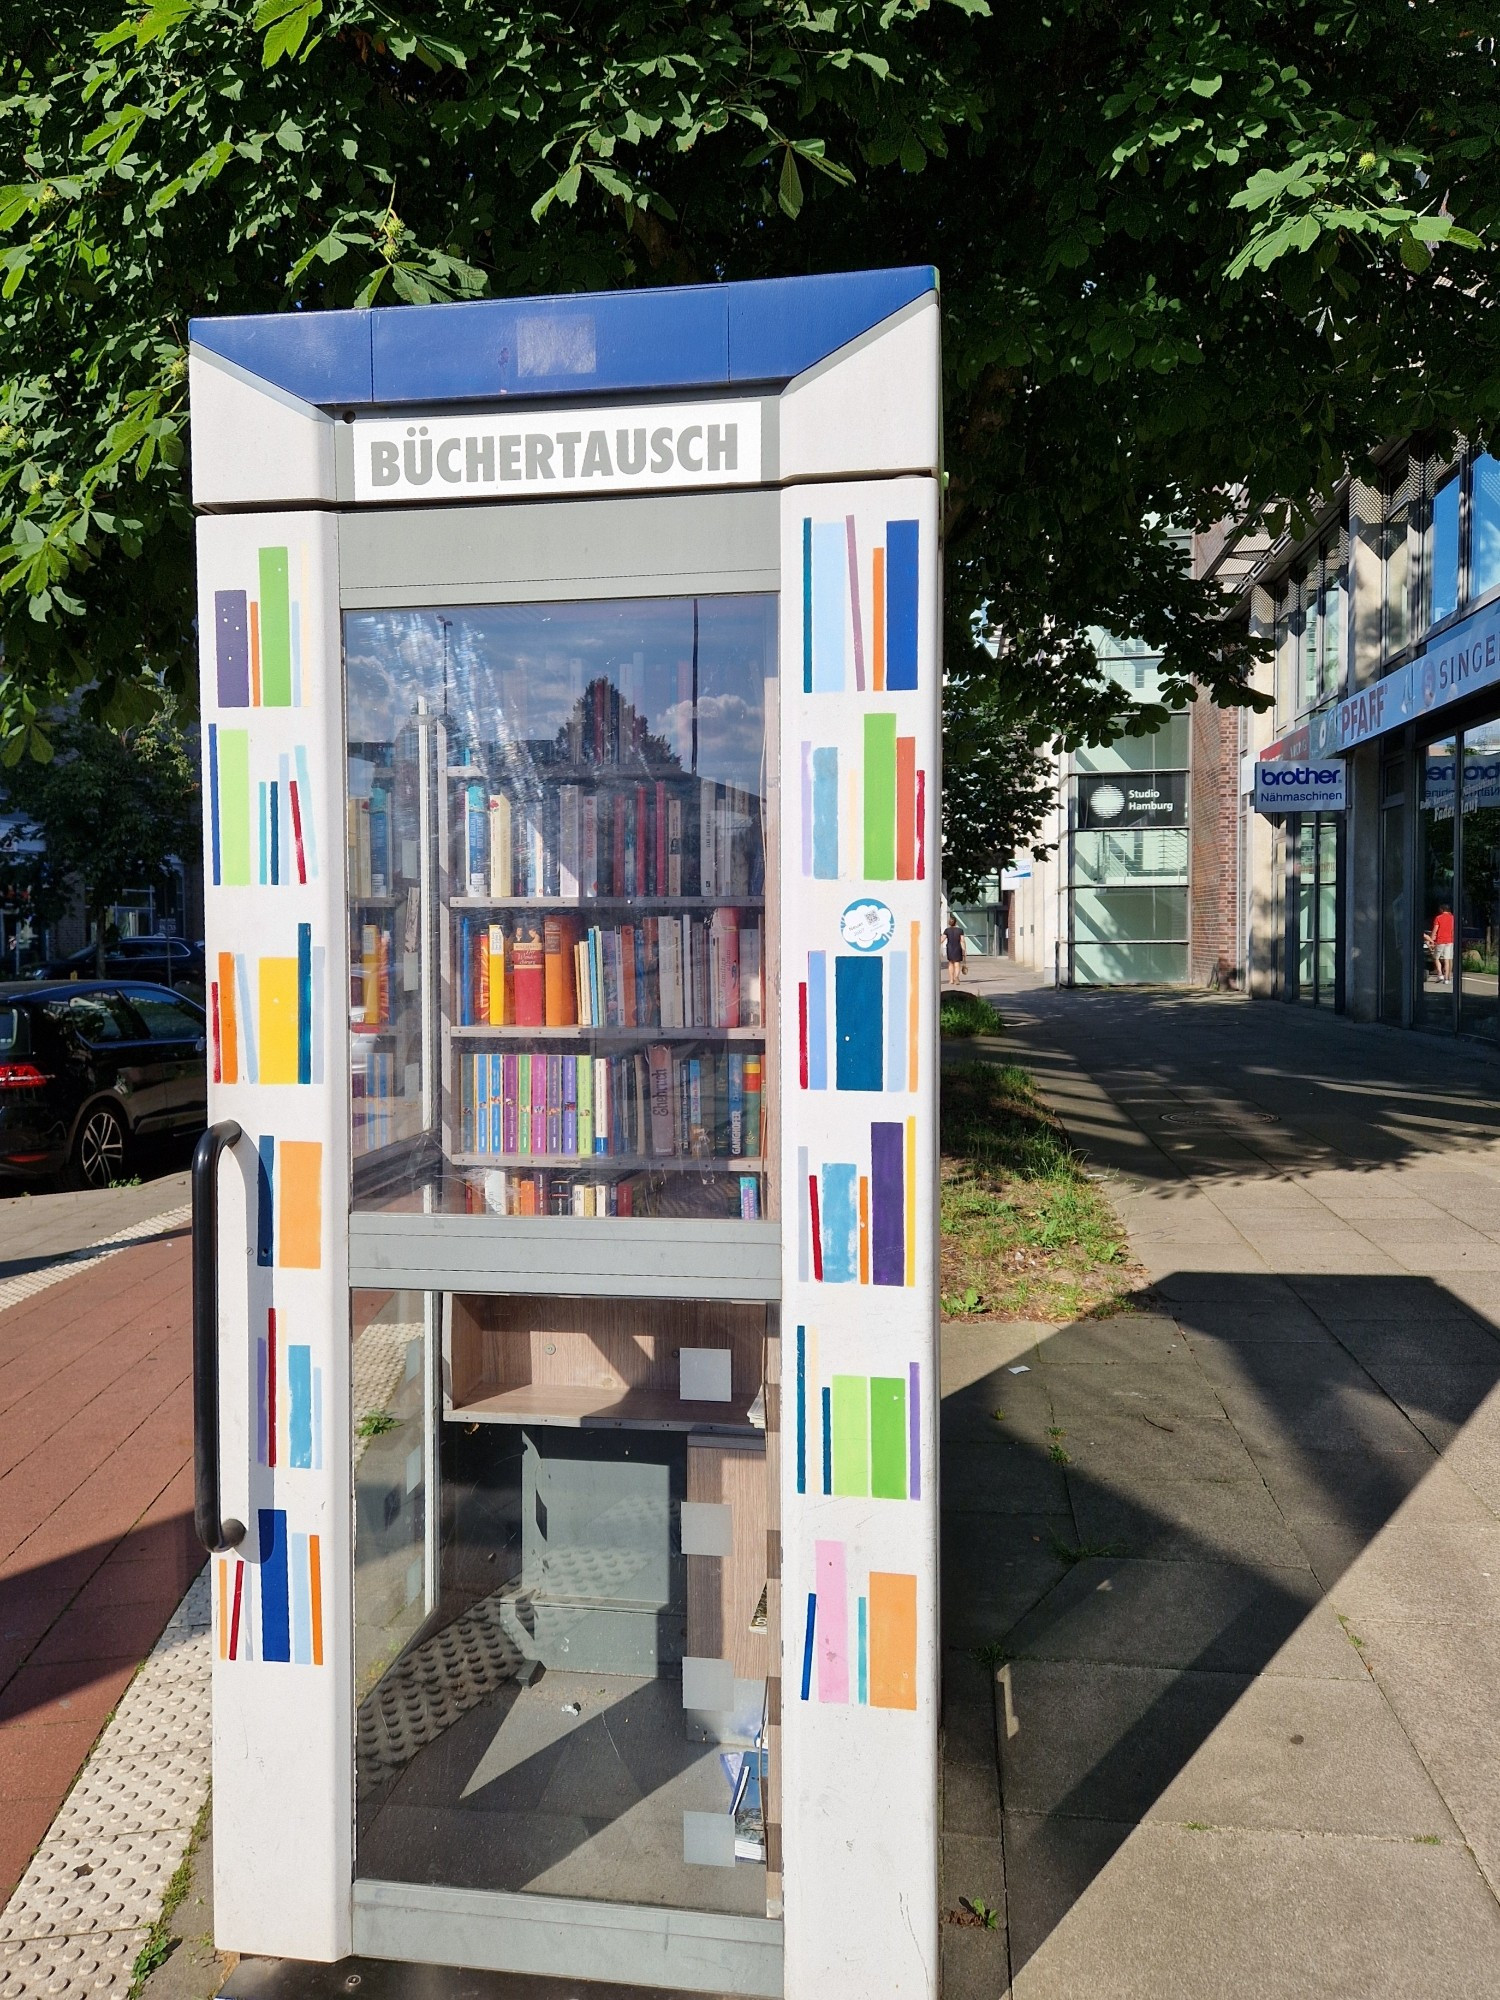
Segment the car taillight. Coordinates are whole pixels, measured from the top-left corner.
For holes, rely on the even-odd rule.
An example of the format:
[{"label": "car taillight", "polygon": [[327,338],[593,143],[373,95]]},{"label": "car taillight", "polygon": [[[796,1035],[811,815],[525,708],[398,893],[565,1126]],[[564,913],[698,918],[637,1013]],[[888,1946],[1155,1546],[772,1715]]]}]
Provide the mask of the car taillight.
[{"label": "car taillight", "polygon": [[29,1088],[43,1085],[52,1080],[30,1063],[0,1063],[0,1090]]}]

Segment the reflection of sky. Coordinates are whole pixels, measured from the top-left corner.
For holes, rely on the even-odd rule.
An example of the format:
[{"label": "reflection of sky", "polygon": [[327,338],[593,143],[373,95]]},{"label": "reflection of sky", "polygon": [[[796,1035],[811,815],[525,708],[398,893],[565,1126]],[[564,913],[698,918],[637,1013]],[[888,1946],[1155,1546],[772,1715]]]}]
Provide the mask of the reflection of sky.
[{"label": "reflection of sky", "polygon": [[[350,741],[389,744],[424,699],[427,711],[447,715],[452,733],[478,746],[551,742],[566,725],[586,687],[601,676],[612,682],[689,770],[693,755],[694,600],[636,599],[623,601],[347,613],[344,619]],[[697,770],[700,776],[759,792],[762,787],[765,676],[774,671],[775,601],[767,596],[697,599]]]}]

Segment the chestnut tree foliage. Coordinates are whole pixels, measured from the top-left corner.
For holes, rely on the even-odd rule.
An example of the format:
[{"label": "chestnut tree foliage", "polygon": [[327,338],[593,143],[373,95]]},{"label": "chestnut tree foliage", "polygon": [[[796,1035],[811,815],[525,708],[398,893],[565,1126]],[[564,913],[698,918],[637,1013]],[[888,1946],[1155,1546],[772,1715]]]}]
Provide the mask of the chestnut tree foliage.
[{"label": "chestnut tree foliage", "polygon": [[7,757],[48,753],[48,716],[80,690],[91,716],[125,724],[168,696],[193,699],[185,348],[188,317],[727,279],[930,260],[940,268],[945,314],[951,869],[969,877],[1005,844],[984,772],[1024,771],[1030,746],[1148,726],[1098,674],[1087,627],[1143,638],[1166,658],[1165,700],[1242,696],[1253,651],[1181,565],[1181,532],[1241,509],[1305,510],[1381,439],[1421,427],[1483,435],[1500,405],[1500,346],[1492,284],[1500,206],[1500,91],[1492,0],[1162,0],[716,0],[509,0],[47,0],[0,0],[0,735]]}]

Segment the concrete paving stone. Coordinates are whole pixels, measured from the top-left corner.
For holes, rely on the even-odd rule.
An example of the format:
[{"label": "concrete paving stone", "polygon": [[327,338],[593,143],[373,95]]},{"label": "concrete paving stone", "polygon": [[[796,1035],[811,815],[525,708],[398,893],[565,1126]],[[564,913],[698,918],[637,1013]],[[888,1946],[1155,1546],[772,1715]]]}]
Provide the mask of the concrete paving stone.
[{"label": "concrete paving stone", "polygon": [[1006,1840],[1015,2000],[1259,2000],[1415,2000],[1491,2000],[1500,1941],[1500,1911],[1472,1861],[1456,1841],[1435,1846],[1298,1834],[1029,1820],[1007,1815]]},{"label": "concrete paving stone", "polygon": [[1454,1836],[1455,1826],[1435,1787],[1376,1687],[1369,1681],[1155,1669],[1120,1665],[1015,1660],[1006,1670],[1018,1730],[1001,1741],[1002,1794],[1006,1808],[1114,1820],[1151,1820],[1409,1838]]},{"label": "concrete paving stone", "polygon": [[988,1376],[1001,1367],[1019,1363],[1036,1364],[1036,1346],[1054,1330],[1045,1323],[1017,1321],[945,1321],[940,1329],[941,1383],[943,1395],[959,1391],[969,1383]]},{"label": "concrete paving stone", "polygon": [[1382,1390],[1437,1449],[1445,1453],[1467,1424],[1480,1416],[1495,1397],[1500,1368],[1493,1365],[1418,1363],[1371,1359],[1367,1366]]},{"label": "concrete paving stone", "polygon": [[1500,1384],[1500,1331],[1470,1314],[1463,1317],[1446,1317],[1415,1322],[1339,1320],[1336,1339],[1374,1373],[1378,1363],[1481,1367],[1492,1366]]},{"label": "concrete paving stone", "polygon": [[979,1448],[944,1451],[942,1477],[942,1503],[945,1515],[985,1517],[998,1521],[1014,1515],[1046,1516],[1071,1527],[1072,1516],[1064,1467],[1052,1462],[1036,1448],[1018,1440],[998,1440],[987,1453]]},{"label": "concrete paving stone", "polygon": [[1135,1365],[1180,1364],[1190,1359],[1182,1331],[1173,1319],[1161,1315],[1128,1312],[1106,1318],[1075,1321],[1058,1328],[1038,1346],[1042,1367],[1049,1368],[1102,1364]]},{"label": "concrete paving stone", "polygon": [[1290,1289],[1331,1328],[1343,1321],[1399,1321],[1412,1324],[1473,1317],[1465,1301],[1427,1277],[1417,1274],[1390,1276],[1288,1271],[1286,1281]]},{"label": "concrete paving stone", "polygon": [[998,1775],[994,1763],[987,1764],[945,1761],[942,1786],[942,1824],[944,1833],[963,1835],[1000,1845],[1000,1816]]},{"label": "concrete paving stone", "polygon": [[942,1658],[942,1715],[944,1764],[979,1764],[994,1773],[996,1760],[993,1669],[968,1651],[946,1646]]},{"label": "concrete paving stone", "polygon": [[132,1658],[21,1668],[0,1692],[0,1724],[19,1719],[38,1726],[56,1724],[74,1725],[95,1718],[101,1723],[129,1683],[138,1661]]},{"label": "concrete paving stone", "polygon": [[[1009,1974],[1002,1850],[998,1836],[988,1839],[945,1833],[941,1841],[941,1990],[945,2000],[996,2000],[1007,1989]],[[994,1930],[963,1920],[965,1903],[982,1903],[999,1914]]]},{"label": "concrete paving stone", "polygon": [[1446,1243],[1398,1243],[1390,1246],[1390,1254],[1399,1259],[1403,1269],[1445,1281],[1450,1277],[1467,1273],[1500,1273],[1500,1242],[1482,1238],[1473,1243],[1451,1248]]},{"label": "concrete paving stone", "polygon": [[1379,1615],[1361,1621],[1362,1657],[1386,1700],[1434,1779],[1493,1890],[1500,1896],[1500,1686],[1494,1674],[1494,1633],[1479,1626]]},{"label": "concrete paving stone", "polygon": [[1301,1302],[1298,1295],[1281,1275],[1268,1271],[1205,1271],[1186,1269],[1179,1272],[1167,1273],[1155,1281],[1156,1287],[1165,1297],[1191,1307],[1221,1302],[1244,1311],[1272,1309],[1281,1306],[1295,1309]]},{"label": "concrete paving stone", "polygon": [[1500,1626],[1500,1525],[1492,1517],[1478,1522],[1437,1518],[1403,1510],[1388,1529],[1371,1540],[1344,1572],[1327,1586],[1330,1603],[1358,1628],[1380,1616],[1426,1618],[1494,1629]]},{"label": "concrete paving stone", "polygon": [[1021,1376],[1002,1368],[943,1396],[938,1420],[945,1451],[958,1447],[983,1448],[1000,1441],[1022,1439],[1034,1444],[1043,1439],[1053,1419],[1050,1380],[1039,1364]]},{"label": "concrete paving stone", "polygon": [[1070,1467],[1069,1491],[1080,1544],[1117,1546],[1133,1556],[1164,1561],[1189,1560],[1227,1561],[1249,1568],[1307,1566],[1305,1553],[1252,1466],[1248,1477],[1233,1479],[1131,1479],[1119,1485],[1093,1479]]},{"label": "concrete paving stone", "polygon": [[1012,1627],[1043,1598],[1065,1572],[1066,1565],[1039,1550],[1031,1556],[992,1571],[983,1583],[971,1582],[965,1562],[944,1562],[944,1642],[969,1649],[1003,1644]]},{"label": "concrete paving stone", "polygon": [[1008,1636],[1007,1649],[1015,1658],[1041,1659],[1352,1680],[1365,1679],[1358,1656],[1333,1614],[1323,1608],[1321,1591],[1307,1567],[1253,1573],[1225,1564],[1099,1558],[1082,1560]]},{"label": "concrete paving stone", "polygon": [[1430,1444],[1412,1429],[1409,1447],[1386,1443],[1365,1453],[1295,1444],[1283,1438],[1273,1446],[1257,1446],[1252,1455],[1254,1467],[1284,1519],[1301,1540],[1301,1524],[1307,1520],[1337,1524],[1369,1540],[1392,1520],[1401,1504],[1421,1488],[1426,1511],[1460,1521],[1477,1521],[1483,1512],[1472,1491],[1446,1470]]}]

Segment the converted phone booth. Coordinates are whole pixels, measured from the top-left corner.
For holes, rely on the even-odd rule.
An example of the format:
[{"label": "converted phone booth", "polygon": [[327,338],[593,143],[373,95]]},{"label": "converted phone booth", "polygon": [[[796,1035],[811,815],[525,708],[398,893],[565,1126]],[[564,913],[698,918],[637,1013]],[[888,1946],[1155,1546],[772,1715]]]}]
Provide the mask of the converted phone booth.
[{"label": "converted phone booth", "polygon": [[200,1524],[213,1551],[216,1933],[222,1948],[316,1962],[351,1955],[800,2000],[934,1995],[938,1964],[935,1250],[940,398],[936,274],[920,269],[612,295],[197,322],[191,331],[214,1121],[197,1168]]}]

